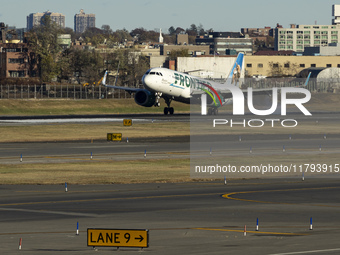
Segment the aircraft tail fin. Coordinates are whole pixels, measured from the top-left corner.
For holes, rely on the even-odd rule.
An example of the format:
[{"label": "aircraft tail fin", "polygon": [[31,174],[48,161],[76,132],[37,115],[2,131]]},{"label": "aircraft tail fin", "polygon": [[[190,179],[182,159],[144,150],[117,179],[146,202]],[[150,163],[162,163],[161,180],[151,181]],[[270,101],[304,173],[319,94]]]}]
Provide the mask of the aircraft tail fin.
[{"label": "aircraft tail fin", "polygon": [[102,85],[105,86],[106,86],[106,80],[108,72],[107,70],[106,70],[102,80]]},{"label": "aircraft tail fin", "polygon": [[239,53],[234,64],[231,69],[229,74],[227,78],[228,79],[227,82],[235,85],[236,86],[238,82],[241,75],[242,69],[243,69],[244,59],[244,53]]},{"label": "aircraft tail fin", "polygon": [[310,79],[312,73],[310,72],[308,76],[304,85],[306,87],[307,86]]}]

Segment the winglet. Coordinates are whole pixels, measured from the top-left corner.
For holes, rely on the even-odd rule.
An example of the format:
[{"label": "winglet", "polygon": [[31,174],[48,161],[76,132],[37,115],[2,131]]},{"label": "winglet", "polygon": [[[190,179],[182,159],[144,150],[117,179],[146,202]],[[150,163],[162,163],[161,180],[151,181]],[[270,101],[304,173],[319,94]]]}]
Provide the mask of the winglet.
[{"label": "winglet", "polygon": [[106,80],[108,71],[106,70],[102,80],[102,85],[106,86],[104,85],[106,85]]},{"label": "winglet", "polygon": [[304,85],[305,86],[307,86],[311,76],[311,72],[310,72]]}]

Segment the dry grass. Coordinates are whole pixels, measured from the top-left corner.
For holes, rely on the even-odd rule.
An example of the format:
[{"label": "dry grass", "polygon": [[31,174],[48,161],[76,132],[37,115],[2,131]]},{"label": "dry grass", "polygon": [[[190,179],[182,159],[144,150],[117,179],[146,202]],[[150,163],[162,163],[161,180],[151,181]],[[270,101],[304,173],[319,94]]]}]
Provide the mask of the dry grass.
[{"label": "dry grass", "polygon": [[[92,100],[56,100],[52,99],[44,100],[37,100],[33,99],[27,100],[4,99],[0,101],[0,115],[25,115],[23,116],[32,115],[65,115],[98,114],[116,114],[139,113],[163,113],[163,107],[152,107],[148,108],[139,106],[134,102],[134,99],[114,99]],[[340,94],[320,93],[312,93],[312,99],[305,105],[308,110],[313,111],[340,111]],[[177,113],[180,112],[189,112],[191,106],[177,102],[173,102],[172,105]],[[165,104],[163,100],[161,100],[161,105],[164,106]],[[232,107],[226,108],[231,112]]]},{"label": "dry grass", "polygon": [[3,126],[0,127],[0,142],[26,142],[31,141],[35,142],[40,141],[58,141],[95,140],[105,140],[107,133],[122,133],[124,139],[128,138],[149,137],[183,136],[189,135],[189,123],[174,122],[135,123],[130,127],[124,127],[122,123],[112,122],[114,123],[94,124],[51,124],[47,125]]},{"label": "dry grass", "polygon": [[159,182],[173,182],[190,181],[189,167],[190,163],[189,159],[163,160],[134,160],[128,161],[73,163],[47,164],[32,164],[0,165],[0,184],[62,184],[66,182],[72,184],[100,184],[123,183],[136,183]]},{"label": "dry grass", "polygon": [[[146,107],[138,106],[134,101],[134,99],[113,99],[91,100],[62,100],[64,99],[56,100],[52,99],[44,100],[36,100],[32,99],[28,100],[15,100],[11,99],[9,100],[5,99],[0,101],[0,115],[26,116],[29,115],[77,115],[100,114],[120,114],[143,113],[163,113],[163,107]],[[176,112],[189,112],[191,106],[173,101],[172,106],[175,108]],[[162,106],[166,105],[164,101],[160,101]]]}]

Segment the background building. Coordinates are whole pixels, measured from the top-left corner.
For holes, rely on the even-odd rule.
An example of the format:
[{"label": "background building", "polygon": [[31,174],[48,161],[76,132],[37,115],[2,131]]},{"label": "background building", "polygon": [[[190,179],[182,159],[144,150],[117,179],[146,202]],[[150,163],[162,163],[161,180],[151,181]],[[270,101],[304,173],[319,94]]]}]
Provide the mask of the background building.
[{"label": "background building", "polygon": [[77,33],[81,33],[85,32],[88,27],[95,27],[95,14],[85,14],[84,10],[82,9],[78,15],[77,13],[74,17],[74,31]]},{"label": "background building", "polygon": [[69,34],[59,34],[57,40],[57,42],[62,48],[64,50],[68,48],[70,48],[72,42],[71,37],[71,35]]},{"label": "background building", "polygon": [[340,68],[340,58],[337,56],[256,56],[246,56],[244,62],[245,60],[245,74],[249,77],[254,76],[277,77],[292,76],[296,76],[300,72],[305,69],[310,68]]},{"label": "background building", "polygon": [[27,17],[27,29],[28,31],[32,29],[34,26],[38,26],[42,24],[42,18],[45,16],[50,16],[51,20],[61,27],[61,28],[65,28],[65,15],[64,15],[60,13],[54,13],[47,11],[48,12],[40,13],[32,13],[28,16]]},{"label": "background building", "polygon": [[[213,56],[201,56],[193,58],[181,57],[177,58],[177,70],[181,72],[186,72],[191,75],[203,78],[212,79],[226,79],[229,74],[229,72],[234,64],[236,57],[234,56]],[[245,77],[244,76],[244,68],[242,69],[241,78]]]},{"label": "background building", "polygon": [[210,49],[210,54],[212,55],[216,54],[221,55],[235,55],[240,52],[252,55],[253,51],[253,40],[250,38],[245,38],[241,33],[237,32],[211,32],[204,36],[198,36],[196,39],[196,45],[209,45]]},{"label": "background building", "polygon": [[340,5],[333,5],[332,8],[332,16],[335,18],[332,20],[332,24],[335,25],[340,24]]},{"label": "background building", "polygon": [[191,56],[204,55],[209,55],[209,47],[204,45],[160,45],[160,55],[164,55],[166,56],[170,55],[172,51],[187,50],[188,50],[188,54]]},{"label": "background building", "polygon": [[188,45],[189,43],[189,38],[188,34],[187,34],[181,33],[183,34],[177,34],[176,37],[176,44],[179,45]]},{"label": "background building", "polygon": [[37,77],[38,75],[37,64],[35,54],[31,52],[26,43],[0,43],[1,52],[0,53],[0,78],[20,78]]},{"label": "background building", "polygon": [[263,27],[265,28],[241,28],[241,34],[252,39],[253,39],[253,48],[254,52],[256,52],[262,50],[274,50],[274,42],[275,28],[267,27]]},{"label": "background building", "polygon": [[332,43],[334,44],[329,44],[328,46],[320,47],[305,47],[305,51],[304,51],[303,55],[308,56],[340,56],[340,44]]},{"label": "background building", "polygon": [[279,51],[286,50],[291,50],[297,52],[304,52],[305,47],[317,47],[326,46],[331,43],[339,43],[340,25],[291,25],[291,28],[276,28],[275,45],[275,50]]},{"label": "background building", "polygon": [[266,38],[265,37],[269,36],[273,37],[274,31],[274,29],[270,27],[266,27],[262,28],[241,28],[241,33],[244,35],[249,35],[249,37],[253,37],[255,38],[262,37]]}]

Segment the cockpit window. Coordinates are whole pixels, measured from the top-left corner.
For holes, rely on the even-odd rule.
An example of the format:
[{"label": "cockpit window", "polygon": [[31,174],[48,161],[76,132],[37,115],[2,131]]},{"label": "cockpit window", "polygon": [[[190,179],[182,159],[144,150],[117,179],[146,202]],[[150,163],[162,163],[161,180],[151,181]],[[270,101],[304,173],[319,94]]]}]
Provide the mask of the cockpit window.
[{"label": "cockpit window", "polygon": [[153,75],[163,76],[162,73],[158,72],[147,72],[146,75],[148,74]]}]

